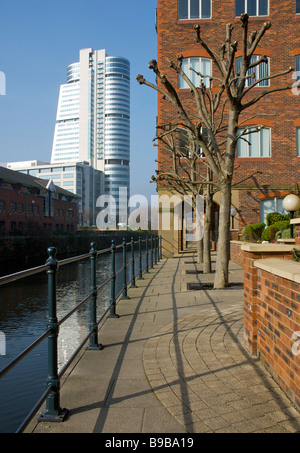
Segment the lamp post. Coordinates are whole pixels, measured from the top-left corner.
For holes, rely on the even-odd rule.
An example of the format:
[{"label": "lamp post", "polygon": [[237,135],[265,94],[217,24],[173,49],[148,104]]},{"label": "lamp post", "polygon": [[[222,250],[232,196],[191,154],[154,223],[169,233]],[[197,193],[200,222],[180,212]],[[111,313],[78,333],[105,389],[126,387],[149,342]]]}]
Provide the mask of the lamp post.
[{"label": "lamp post", "polygon": [[[292,221],[294,213],[294,212],[300,209],[300,200],[298,196],[294,194],[290,194],[286,196],[283,201],[283,207],[286,211],[290,213],[290,218]],[[291,238],[293,238],[293,225],[294,224],[290,223],[290,230]]]}]

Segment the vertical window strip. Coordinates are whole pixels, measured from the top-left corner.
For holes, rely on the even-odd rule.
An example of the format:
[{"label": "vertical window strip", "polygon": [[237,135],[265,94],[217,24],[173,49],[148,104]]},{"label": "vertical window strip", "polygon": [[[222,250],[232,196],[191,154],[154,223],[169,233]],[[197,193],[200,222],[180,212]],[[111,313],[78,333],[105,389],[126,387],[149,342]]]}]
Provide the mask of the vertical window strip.
[{"label": "vertical window strip", "polygon": [[296,147],[297,157],[300,157],[300,127],[297,127],[296,130]]}]

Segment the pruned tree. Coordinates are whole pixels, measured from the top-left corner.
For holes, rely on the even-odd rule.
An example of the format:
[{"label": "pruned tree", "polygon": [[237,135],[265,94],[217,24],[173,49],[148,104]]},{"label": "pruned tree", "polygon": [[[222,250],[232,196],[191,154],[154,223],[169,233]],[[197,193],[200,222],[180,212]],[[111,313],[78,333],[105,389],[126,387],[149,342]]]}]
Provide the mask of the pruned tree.
[{"label": "pruned tree", "polygon": [[[185,106],[176,90],[165,74],[161,72],[155,59],[150,61],[149,68],[153,70],[157,77],[157,84],[150,83],[141,75],[137,75],[138,82],[154,89],[168,102],[172,105],[179,116],[180,120],[191,133],[201,148],[207,165],[211,171],[220,192],[220,204],[218,250],[214,287],[221,288],[228,286],[228,268],[230,253],[230,215],[232,186],[237,143],[239,139],[246,140],[247,134],[254,133],[245,127],[246,121],[255,119],[263,115],[253,112],[251,108],[268,95],[292,88],[292,84],[263,89],[257,93],[254,88],[265,81],[281,77],[293,71],[293,67],[280,72],[255,79],[253,69],[267,61],[267,57],[263,55],[256,59],[252,58],[265,34],[271,26],[270,21],[265,22],[258,31],[249,32],[249,19],[247,14],[241,14],[241,34],[240,43],[242,56],[240,67],[236,68],[236,56],[239,43],[234,38],[232,24],[226,24],[226,39],[218,51],[213,49],[202,39],[200,25],[195,26],[196,39],[212,60],[217,77],[209,77],[209,83],[204,83],[205,74],[197,73],[200,77],[200,85],[196,87],[182,69],[183,56],[179,55],[176,63],[169,61],[170,68],[183,78],[190,89],[195,105],[194,112]],[[244,112],[249,109],[252,113],[249,118],[245,118]],[[207,132],[205,136],[202,131],[203,126]],[[263,126],[259,124],[256,130],[260,130]]]},{"label": "pruned tree", "polygon": [[[209,273],[212,271],[211,260],[211,227],[213,198],[213,194],[218,190],[212,179],[211,172],[209,168],[201,164],[202,151],[189,130],[181,123],[176,124],[172,123],[157,126],[158,132],[154,140],[161,149],[163,154],[167,158],[159,163],[160,167],[156,172],[156,176],[152,176],[152,181],[160,185],[160,187],[166,187],[178,193],[182,196],[190,195],[192,199],[192,206],[196,228],[197,258],[199,263],[203,263],[203,273]],[[203,212],[198,212],[197,205],[197,196],[202,196],[205,203],[205,215],[203,223]]]}]

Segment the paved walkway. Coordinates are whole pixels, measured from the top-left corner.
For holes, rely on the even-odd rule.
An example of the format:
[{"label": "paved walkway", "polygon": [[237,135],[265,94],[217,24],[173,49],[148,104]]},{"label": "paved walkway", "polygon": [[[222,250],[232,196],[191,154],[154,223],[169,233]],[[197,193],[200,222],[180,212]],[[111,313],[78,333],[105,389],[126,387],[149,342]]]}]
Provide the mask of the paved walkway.
[{"label": "paved walkway", "polygon": [[300,432],[300,414],[257,359],[249,356],[243,345],[243,305],[242,270],[240,266],[230,262],[230,280],[234,285],[224,290],[199,290],[199,283],[213,283],[213,274],[203,275],[192,253],[187,253],[173,259],[161,261],[140,280],[136,280],[137,288],[129,289],[130,300],[121,300],[117,306],[118,319],[107,319],[101,327],[99,340],[106,347],[101,351],[84,351],[62,382],[61,397],[61,406],[69,409],[69,416],[65,422],[57,424],[39,423],[34,419],[25,432],[44,433],[179,433],[253,433],[257,432],[278,433]]}]

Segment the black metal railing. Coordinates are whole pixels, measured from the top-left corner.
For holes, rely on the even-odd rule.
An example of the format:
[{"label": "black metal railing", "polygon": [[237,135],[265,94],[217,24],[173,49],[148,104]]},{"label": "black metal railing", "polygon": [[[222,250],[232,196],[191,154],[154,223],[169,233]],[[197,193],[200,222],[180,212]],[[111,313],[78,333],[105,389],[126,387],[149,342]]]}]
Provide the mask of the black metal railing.
[{"label": "black metal railing", "polygon": [[[148,273],[162,257],[161,236],[152,236],[146,238],[128,242],[124,238],[122,244],[116,246],[114,239],[110,248],[97,251],[95,242],[91,243],[91,248],[89,253],[59,261],[56,258],[57,249],[51,246],[47,250],[49,257],[44,265],[6,276],[0,278],[0,286],[9,283],[46,271],[48,278],[48,325],[44,333],[0,371],[0,380],[44,340],[48,337],[48,378],[46,384],[46,389],[17,430],[16,434],[22,432],[46,400],[46,407],[39,417],[40,421],[54,422],[63,421],[68,411],[61,408],[60,399],[60,382],[61,378],[75,358],[89,340],[87,349],[100,350],[104,347],[98,340],[99,325],[106,316],[116,318],[120,317],[116,312],[116,303],[121,294],[123,299],[127,299],[128,284],[136,288],[136,278],[142,278],[143,272]],[[56,282],[59,267],[90,257],[91,262],[90,293],[60,320],[57,319]],[[89,332],[60,371],[58,373],[58,333],[61,325],[80,308],[90,301],[90,319]],[[111,252],[111,273],[109,278],[98,286],[96,278],[97,259],[100,255]],[[97,297],[100,291],[110,283],[110,302],[108,307],[97,320]],[[123,248],[123,258],[122,267],[116,272],[116,250]],[[117,294],[116,289],[116,279],[119,274],[123,274],[123,282],[121,291]],[[127,261],[127,250],[130,245],[131,261]],[[128,269],[129,265],[131,269],[131,277],[128,282]],[[138,244],[138,254],[135,258],[135,248]],[[145,245],[145,252],[141,253],[143,244]],[[143,257],[146,263],[143,268]],[[136,273],[136,262],[139,267]]]}]

